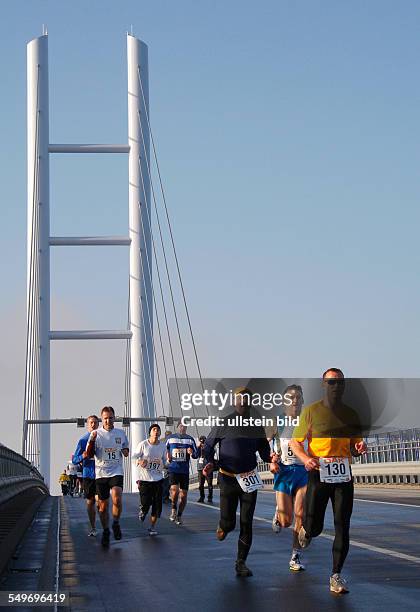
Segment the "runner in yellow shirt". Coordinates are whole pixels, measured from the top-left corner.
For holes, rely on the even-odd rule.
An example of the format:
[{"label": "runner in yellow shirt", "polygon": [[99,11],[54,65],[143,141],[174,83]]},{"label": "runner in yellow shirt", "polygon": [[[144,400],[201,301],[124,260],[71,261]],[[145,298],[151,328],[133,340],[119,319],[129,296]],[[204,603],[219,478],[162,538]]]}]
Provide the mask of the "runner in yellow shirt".
[{"label": "runner in yellow shirt", "polygon": [[[302,548],[306,548],[313,537],[319,536],[323,529],[326,508],[329,500],[331,500],[334,515],[335,537],[333,544],[333,566],[330,581],[330,590],[335,593],[345,593],[349,591],[346,581],[341,576],[341,571],[349,549],[349,538],[350,520],[352,512],[354,491],[350,463],[352,455],[357,456],[366,452],[367,447],[360,435],[359,419],[355,411],[342,402],[345,385],[343,372],[336,368],[329,368],[323,375],[322,385],[324,390],[323,399],[308,406],[302,411],[299,425],[294,431],[290,446],[295,455],[302,461],[309,474],[305,503],[303,525],[299,533],[299,542]],[[308,440],[308,450],[304,449],[304,441]]]}]

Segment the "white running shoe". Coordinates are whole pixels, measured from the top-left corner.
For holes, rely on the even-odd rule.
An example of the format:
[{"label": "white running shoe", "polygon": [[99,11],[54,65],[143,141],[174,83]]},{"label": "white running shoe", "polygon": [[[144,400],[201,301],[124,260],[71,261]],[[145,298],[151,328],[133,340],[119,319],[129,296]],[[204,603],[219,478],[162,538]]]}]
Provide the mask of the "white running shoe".
[{"label": "white running shoe", "polygon": [[171,521],[176,521],[177,515],[177,511],[176,509],[172,509],[171,512],[169,519]]},{"label": "white running shoe", "polygon": [[158,531],[152,526],[150,528],[149,526],[148,532],[150,536],[154,536],[158,535]]},{"label": "white running shoe", "polygon": [[343,579],[339,573],[334,573],[330,578],[330,591],[336,593],[340,594],[343,593],[348,593],[349,591],[346,580],[344,578]]},{"label": "white running shoe", "polygon": [[88,534],[88,537],[96,537],[97,533],[96,529],[92,528],[92,530],[91,528]]},{"label": "white running shoe", "polygon": [[307,535],[305,530],[303,526],[302,526],[298,534],[298,538],[299,544],[301,548],[307,548],[311,542],[312,538]]},{"label": "white running shoe", "polygon": [[289,566],[290,570],[295,571],[301,571],[305,570],[305,566],[302,564],[301,559],[299,553],[293,553],[289,563]]},{"label": "white running shoe", "polygon": [[275,511],[272,521],[272,529],[274,533],[280,533],[282,528],[277,518],[277,511]]},{"label": "white running shoe", "polygon": [[182,525],[183,523],[181,516],[177,515],[175,521],[176,525]]}]

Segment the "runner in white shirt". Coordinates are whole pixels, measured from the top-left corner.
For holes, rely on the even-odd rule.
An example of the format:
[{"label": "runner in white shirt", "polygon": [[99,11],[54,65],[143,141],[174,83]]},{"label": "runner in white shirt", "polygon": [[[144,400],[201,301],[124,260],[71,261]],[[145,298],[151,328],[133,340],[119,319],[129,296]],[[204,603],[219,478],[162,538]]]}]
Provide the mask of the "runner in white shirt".
[{"label": "runner in white shirt", "polygon": [[115,539],[120,540],[122,536],[119,521],[122,509],[123,476],[124,472],[123,461],[123,456],[127,457],[129,453],[128,442],[125,432],[121,429],[114,428],[115,413],[111,406],[106,406],[101,410],[102,428],[91,432],[86,450],[88,457],[95,457],[95,468],[96,490],[99,500],[99,515],[103,529],[102,544],[105,547],[109,546],[110,537],[108,507],[109,498],[111,493],[113,522],[112,527]]},{"label": "runner in white shirt", "polygon": [[161,515],[162,507],[163,472],[166,456],[166,442],[158,440],[161,434],[161,430],[159,424],[152,424],[149,429],[149,438],[139,443],[131,458],[136,459],[136,464],[138,467],[138,478],[137,482],[140,496],[140,506],[139,519],[143,522],[151,507],[151,515],[150,520],[149,535],[153,536],[157,535],[156,524]]}]

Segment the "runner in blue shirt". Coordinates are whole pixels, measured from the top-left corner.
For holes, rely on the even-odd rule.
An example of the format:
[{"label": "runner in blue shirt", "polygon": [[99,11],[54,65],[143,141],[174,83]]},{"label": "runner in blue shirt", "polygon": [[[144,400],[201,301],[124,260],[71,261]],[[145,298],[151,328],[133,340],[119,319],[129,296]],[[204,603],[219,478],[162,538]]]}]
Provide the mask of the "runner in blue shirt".
[{"label": "runner in blue shirt", "polygon": [[97,429],[99,424],[99,418],[95,415],[90,415],[86,420],[87,432],[79,441],[72,459],[73,464],[83,464],[83,490],[87,505],[87,511],[91,528],[88,534],[89,538],[97,535],[96,528],[96,522],[95,499],[96,492],[95,475],[95,463],[94,459],[89,459],[86,454],[86,448],[91,432]]},{"label": "runner in blue shirt", "polygon": [[[195,459],[198,458],[198,450],[194,438],[186,433],[187,427],[181,423],[178,424],[178,433],[173,434],[168,438],[166,443],[170,489],[172,508],[170,518],[171,521],[175,521],[177,525],[182,525],[182,515],[187,503],[187,497],[189,485],[189,469],[191,457]],[[177,508],[179,499],[179,507]]]}]

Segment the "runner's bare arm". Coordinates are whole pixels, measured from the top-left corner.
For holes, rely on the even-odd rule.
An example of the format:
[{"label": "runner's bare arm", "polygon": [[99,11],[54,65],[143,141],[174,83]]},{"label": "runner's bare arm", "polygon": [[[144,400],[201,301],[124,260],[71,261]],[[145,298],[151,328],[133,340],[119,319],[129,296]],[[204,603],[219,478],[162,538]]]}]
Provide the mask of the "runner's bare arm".
[{"label": "runner's bare arm", "polygon": [[297,458],[301,460],[305,467],[309,471],[314,469],[318,469],[319,465],[319,461],[317,457],[312,457],[305,452],[304,447],[304,441],[301,442],[297,440],[292,438],[289,444],[291,449]]},{"label": "runner's bare arm", "polygon": [[89,458],[93,458],[95,453],[95,442],[97,435],[97,431],[93,431],[90,436],[88,443],[86,447],[86,456]]}]

